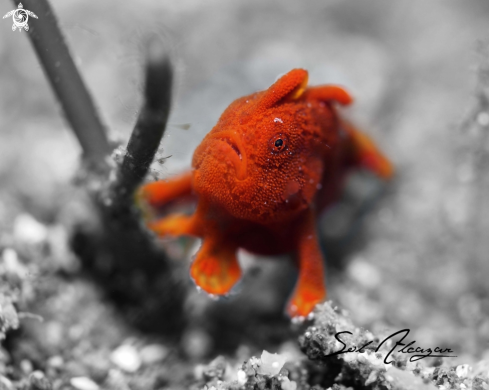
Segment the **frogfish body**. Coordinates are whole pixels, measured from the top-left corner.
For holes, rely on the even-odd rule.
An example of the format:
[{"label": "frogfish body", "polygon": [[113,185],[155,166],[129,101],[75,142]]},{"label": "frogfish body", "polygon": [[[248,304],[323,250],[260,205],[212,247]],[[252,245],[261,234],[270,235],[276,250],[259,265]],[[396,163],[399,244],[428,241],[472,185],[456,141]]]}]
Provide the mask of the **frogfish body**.
[{"label": "frogfish body", "polygon": [[364,167],[387,179],[393,175],[392,165],[378,150],[369,137],[355,129],[350,123],[340,117],[336,105],[349,105],[353,99],[342,87],[331,85],[307,87],[308,72],[302,69],[294,69],[279,79],[266,90],[237,99],[224,112],[216,125],[207,135],[194,152],[191,171],[171,179],[153,182],[143,186],[138,193],[138,202],[151,209],[158,209],[177,199],[194,194],[197,198],[197,208],[193,215],[174,214],[148,221],[148,228],[161,237],[187,235],[203,238],[202,245],[190,267],[190,275],[197,285],[210,294],[226,295],[242,276],[236,253],[239,248],[258,254],[273,255],[287,253],[294,253],[299,272],[298,282],[286,308],[290,317],[307,316],[315,305],[326,298],[323,258],[318,242],[315,220],[318,214],[338,197],[345,177],[350,169]]}]

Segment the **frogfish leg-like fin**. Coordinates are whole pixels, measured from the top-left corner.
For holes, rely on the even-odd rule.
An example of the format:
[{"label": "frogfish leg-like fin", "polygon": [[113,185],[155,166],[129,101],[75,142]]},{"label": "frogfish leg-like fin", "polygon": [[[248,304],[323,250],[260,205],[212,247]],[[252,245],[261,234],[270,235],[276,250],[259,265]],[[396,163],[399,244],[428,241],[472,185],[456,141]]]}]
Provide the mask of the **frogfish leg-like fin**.
[{"label": "frogfish leg-like fin", "polygon": [[350,140],[350,158],[353,165],[363,167],[371,171],[383,179],[390,179],[394,174],[394,169],[393,165],[390,161],[377,147],[372,139],[367,135],[358,129],[347,120],[341,119],[341,124],[342,128],[347,134]]},{"label": "frogfish leg-like fin", "polygon": [[290,317],[305,317],[312,311],[316,304],[320,303],[326,299],[326,291],[324,275],[324,263],[317,236],[314,212],[309,208],[298,226],[298,233],[296,253],[299,270],[299,277],[294,291],[287,306],[287,312]]},{"label": "frogfish leg-like fin", "polygon": [[212,235],[204,238],[202,245],[195,258],[190,268],[190,274],[196,285],[208,293],[216,295],[224,295],[228,293],[241,277],[241,270],[236,255],[237,247],[223,238]]},{"label": "frogfish leg-like fin", "polygon": [[146,203],[153,207],[160,207],[174,200],[192,194],[192,171],[188,171],[184,173],[171,178],[167,180],[161,180],[145,184],[139,190],[136,195],[136,202],[140,205]]}]

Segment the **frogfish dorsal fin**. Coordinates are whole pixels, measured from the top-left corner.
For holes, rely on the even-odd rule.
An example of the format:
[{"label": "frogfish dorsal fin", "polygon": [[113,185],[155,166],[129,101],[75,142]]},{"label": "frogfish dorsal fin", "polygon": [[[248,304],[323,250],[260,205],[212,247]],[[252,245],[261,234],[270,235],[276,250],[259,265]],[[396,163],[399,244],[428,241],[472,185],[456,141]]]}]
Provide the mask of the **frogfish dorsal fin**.
[{"label": "frogfish dorsal fin", "polygon": [[307,86],[308,76],[308,72],[303,69],[293,69],[281,77],[265,91],[261,95],[257,104],[257,110],[264,110],[272,107],[283,101],[289,101],[298,99],[304,92]]}]

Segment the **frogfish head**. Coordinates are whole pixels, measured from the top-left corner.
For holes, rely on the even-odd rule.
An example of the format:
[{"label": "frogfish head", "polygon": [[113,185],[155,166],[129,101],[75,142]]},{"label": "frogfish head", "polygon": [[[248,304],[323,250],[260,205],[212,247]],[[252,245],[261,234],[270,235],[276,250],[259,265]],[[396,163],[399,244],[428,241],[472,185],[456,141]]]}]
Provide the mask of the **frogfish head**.
[{"label": "frogfish head", "polygon": [[323,104],[312,104],[302,97],[306,89],[308,74],[304,69],[294,69],[280,78],[269,89],[235,100],[225,111],[214,128],[210,131],[196,150],[193,157],[193,187],[198,196],[234,217],[261,223],[276,223],[290,219],[310,206],[320,184],[327,160],[336,141],[334,132],[324,131],[335,125],[335,115],[330,106]]}]

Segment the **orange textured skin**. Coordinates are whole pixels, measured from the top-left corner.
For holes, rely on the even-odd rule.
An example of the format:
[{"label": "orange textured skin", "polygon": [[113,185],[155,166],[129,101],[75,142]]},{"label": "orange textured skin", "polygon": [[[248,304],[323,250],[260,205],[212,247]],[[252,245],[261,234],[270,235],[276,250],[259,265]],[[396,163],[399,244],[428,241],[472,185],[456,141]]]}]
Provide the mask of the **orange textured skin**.
[{"label": "orange textured skin", "polygon": [[286,310],[291,317],[308,315],[316,304],[326,298],[323,260],[317,238],[315,222],[317,214],[338,197],[345,175],[350,168],[362,166],[372,170],[382,177],[389,178],[393,172],[392,165],[377,149],[372,141],[339,116],[334,104],[350,105],[352,98],[342,87],[328,85],[307,88],[307,70],[294,69],[282,77],[266,90],[235,100],[224,112],[216,125],[207,135],[194,152],[191,171],[170,180],[150,183],[142,187],[138,194],[138,202],[157,209],[178,198],[195,194],[198,200],[196,212],[190,216],[172,214],[164,218],[148,221],[148,227],[160,236],[192,235],[204,239],[190,270],[191,276],[197,285],[209,293],[219,295],[227,294],[241,277],[241,271],[236,258],[236,250],[243,248],[254,253],[270,255],[286,253],[294,253],[300,270],[297,285]]}]

